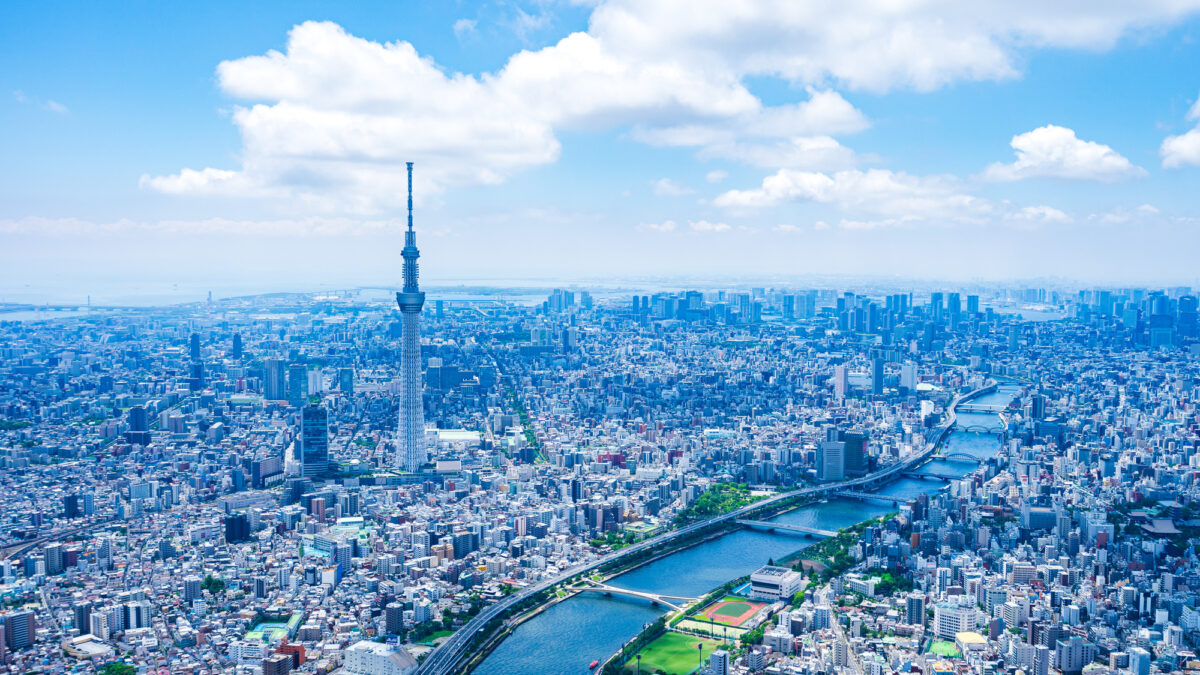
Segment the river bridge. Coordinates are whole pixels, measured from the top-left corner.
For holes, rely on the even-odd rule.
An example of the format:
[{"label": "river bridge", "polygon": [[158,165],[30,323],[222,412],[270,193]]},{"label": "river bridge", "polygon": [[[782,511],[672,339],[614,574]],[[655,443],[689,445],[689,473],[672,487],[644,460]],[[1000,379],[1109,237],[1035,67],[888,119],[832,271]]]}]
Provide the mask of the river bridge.
[{"label": "river bridge", "polygon": [[984,404],[962,403],[956,407],[956,412],[961,413],[971,413],[994,414],[998,414],[1004,411],[1009,406],[1006,404]]},{"label": "river bridge", "polygon": [[958,474],[954,474],[935,472],[927,472],[919,471],[914,471],[906,472],[902,475],[907,478],[928,480],[947,481],[959,480],[965,476]]},{"label": "river bridge", "polygon": [[674,611],[682,609],[688,603],[695,602],[698,598],[665,594],[657,594],[627,589],[588,579],[583,579],[585,586],[577,589],[581,592],[588,591],[598,592],[608,595],[622,595],[647,600],[653,603],[665,606]]},{"label": "river bridge", "polygon": [[815,535],[825,537],[830,537],[835,536],[839,533],[833,531],[779,522],[744,519],[737,519],[735,522],[740,525],[753,529],[760,529],[768,531],[778,531],[791,532],[808,535]]},{"label": "river bridge", "polygon": [[908,500],[897,497],[882,495],[878,493],[857,491],[853,490],[838,490],[831,495],[835,497],[882,504],[888,506],[896,506],[901,502],[907,502]]}]

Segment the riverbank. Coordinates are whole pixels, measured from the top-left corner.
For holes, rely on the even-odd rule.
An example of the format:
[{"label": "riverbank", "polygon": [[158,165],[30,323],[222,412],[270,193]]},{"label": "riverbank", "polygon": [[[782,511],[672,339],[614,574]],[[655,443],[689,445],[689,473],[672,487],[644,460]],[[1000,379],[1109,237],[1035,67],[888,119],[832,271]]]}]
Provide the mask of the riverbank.
[{"label": "riverbank", "polygon": [[[626,669],[626,664],[648,645],[652,644],[665,634],[675,633],[702,638],[708,637],[717,638],[716,634],[704,635],[677,627],[695,612],[722,598],[749,581],[749,576],[741,576],[714,587],[699,599],[678,610],[668,613],[658,622],[647,627],[603,662],[602,675],[621,675]],[[776,561],[777,565],[791,567],[798,561],[805,562],[804,556],[815,548],[819,548],[824,556],[835,561],[846,555],[846,551],[857,542],[866,528],[879,523],[894,514],[886,514],[865,519],[851,526],[840,529],[837,536],[810,543]],[[828,582],[831,577],[844,573],[844,565],[817,563],[822,566],[821,577],[823,582]],[[748,632],[744,629],[733,633],[734,644],[741,644]],[[772,620],[774,614],[769,614],[758,626],[764,625]],[[801,595],[817,582],[813,581],[800,591]],[[756,643],[761,641],[761,627],[757,640],[750,640]],[[740,652],[738,646],[733,653]]]},{"label": "riverbank", "polygon": [[[846,551],[859,539],[864,528],[887,516],[877,516],[861,520],[850,527],[840,528],[837,535],[806,545],[780,559],[776,564],[792,567],[798,565],[803,573],[813,569],[825,581],[844,573],[850,566],[841,558],[846,557]],[[643,646],[649,644],[664,634],[672,631],[674,626],[687,617],[690,610],[701,608],[715,596],[725,593],[745,576],[714,587],[698,601],[665,616],[671,618],[663,625],[655,624],[648,627],[624,644],[619,650],[604,661],[603,670],[604,675],[618,675],[624,671],[629,659],[634,657]],[[997,392],[998,384],[993,380],[990,384],[956,398],[948,410],[949,426],[935,438],[933,450],[935,454],[946,441],[957,422],[957,405]],[[821,560],[805,558],[805,554],[815,547],[821,549]],[[640,647],[631,651],[631,647],[636,644]],[[773,517],[777,517],[783,513],[776,513]],[[795,510],[799,505],[788,510]]]},{"label": "riverbank", "polygon": [[[555,605],[586,591],[581,588],[573,588],[565,595],[557,595],[552,599],[525,613],[512,619],[505,620],[501,629],[486,638],[486,640],[462,667],[459,672],[466,674],[472,673],[517,627],[541,614]],[[657,552],[648,558],[635,560],[626,565],[610,570],[605,570],[599,581],[604,582],[654,563],[685,550],[693,548],[723,537],[740,528],[736,524],[726,521],[714,526],[713,530],[697,538],[667,542],[675,544]],[[812,504],[815,500],[808,500],[782,506],[774,512],[768,511],[767,517],[777,517],[783,514]],[[555,592],[576,583],[578,578],[572,578],[555,587]]]},{"label": "riverbank", "polygon": [[[747,574],[771,559],[794,555],[798,547],[793,535],[730,527],[735,520],[750,518],[752,513],[784,512],[778,518],[780,523],[834,531],[895,510],[870,502],[828,498],[832,492],[848,489],[879,490],[891,501],[904,502],[934,487],[928,480],[910,479],[903,475],[928,460],[947,438],[968,439],[982,455],[995,451],[996,439],[970,434],[950,434],[955,404],[992,392],[996,385],[990,384],[954,398],[944,423],[927,434],[927,445],[921,451],[864,478],[841,484],[807,488],[785,493],[705,523],[688,526],[632,546],[552,580],[530,587],[526,593],[539,592],[599,570],[605,575],[621,575],[613,585],[645,595],[696,597],[732,578]],[[590,658],[604,660],[663,613],[651,604],[591,593],[574,594],[568,602],[557,602],[532,620],[523,621],[505,640],[490,643],[495,649],[475,669],[476,675],[506,675],[517,671],[529,675],[590,674],[584,667]],[[463,671],[449,663],[467,649],[464,643],[444,650],[435,666],[421,672],[440,675]],[[481,641],[472,639],[483,625],[466,629],[461,639],[480,646]],[[512,616],[509,607],[496,607],[479,625],[499,615]],[[578,655],[579,663],[562,659],[567,654]]]}]

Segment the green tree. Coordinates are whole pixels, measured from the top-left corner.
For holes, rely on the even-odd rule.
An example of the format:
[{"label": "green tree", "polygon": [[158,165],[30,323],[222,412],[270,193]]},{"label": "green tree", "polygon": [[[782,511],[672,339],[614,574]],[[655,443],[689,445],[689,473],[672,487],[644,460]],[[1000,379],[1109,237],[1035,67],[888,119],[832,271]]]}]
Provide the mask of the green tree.
[{"label": "green tree", "polygon": [[136,675],[136,668],[123,662],[112,662],[103,666],[100,670],[101,675]]},{"label": "green tree", "polygon": [[224,591],[226,587],[226,583],[224,580],[217,578],[210,574],[207,574],[202,583],[202,589],[209,592],[211,594],[216,595]]}]

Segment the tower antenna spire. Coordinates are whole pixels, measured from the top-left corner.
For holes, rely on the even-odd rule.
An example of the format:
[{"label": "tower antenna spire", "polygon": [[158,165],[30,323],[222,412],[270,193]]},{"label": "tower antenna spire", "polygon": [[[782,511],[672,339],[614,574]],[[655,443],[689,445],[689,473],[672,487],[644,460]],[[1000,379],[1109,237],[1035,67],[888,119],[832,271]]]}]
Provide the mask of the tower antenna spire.
[{"label": "tower antenna spire", "polygon": [[413,169],[413,162],[407,162],[408,192],[408,199],[407,203],[408,215],[408,230],[413,231],[413,185],[412,181]]}]

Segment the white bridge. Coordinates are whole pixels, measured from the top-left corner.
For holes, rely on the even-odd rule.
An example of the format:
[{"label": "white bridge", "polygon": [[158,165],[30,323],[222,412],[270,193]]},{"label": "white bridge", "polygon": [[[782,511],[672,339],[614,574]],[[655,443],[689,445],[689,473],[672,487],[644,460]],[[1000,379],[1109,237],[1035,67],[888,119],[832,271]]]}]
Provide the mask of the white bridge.
[{"label": "white bridge", "polygon": [[880,503],[885,505],[894,506],[908,501],[907,498],[892,497],[875,493],[864,492],[849,490],[840,490],[833,493],[835,497]]},{"label": "white bridge", "polygon": [[752,529],[761,529],[771,531],[785,531],[817,536],[831,537],[836,536],[838,532],[828,530],[784,523],[743,519],[736,519],[736,523]]},{"label": "white bridge", "polygon": [[1003,412],[1007,409],[1008,404],[975,404],[964,402],[958,404],[955,410],[961,413],[990,413],[997,414]]},{"label": "white bridge", "polygon": [[612,595],[624,595],[642,599],[666,606],[673,610],[681,610],[683,606],[690,602],[694,602],[698,599],[693,597],[648,593],[613,586],[600,582],[593,581],[589,579],[582,579],[586,586],[577,590],[582,591],[592,591]]}]

